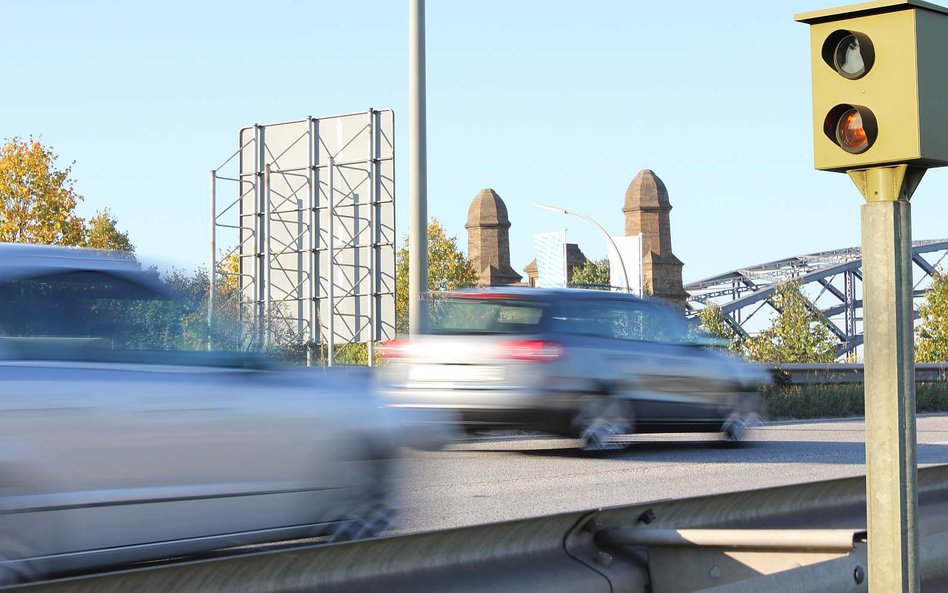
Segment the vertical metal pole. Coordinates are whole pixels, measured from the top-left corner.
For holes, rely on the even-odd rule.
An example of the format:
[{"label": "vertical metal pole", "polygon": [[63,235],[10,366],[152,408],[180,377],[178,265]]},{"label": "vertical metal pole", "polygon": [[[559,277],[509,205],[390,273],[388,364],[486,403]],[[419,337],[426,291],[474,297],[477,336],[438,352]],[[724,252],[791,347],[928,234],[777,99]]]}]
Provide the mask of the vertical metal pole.
[{"label": "vertical metal pole", "polygon": [[307,225],[306,221],[307,215],[304,198],[300,197],[297,189],[296,206],[296,220],[297,224],[296,253],[297,264],[296,273],[296,286],[294,290],[296,294],[296,329],[294,341],[302,341],[308,329],[306,324],[307,296],[305,284],[306,280],[306,269],[308,262],[308,255],[305,249],[306,241],[305,233]]},{"label": "vertical metal pole", "polygon": [[266,281],[264,295],[264,305],[262,319],[263,343],[268,349],[271,344],[271,309],[272,305],[271,288],[271,273],[272,267],[271,256],[271,219],[272,215],[271,208],[271,164],[266,164],[264,178],[264,251],[263,264]]},{"label": "vertical metal pole", "polygon": [[638,284],[639,296],[644,296],[644,265],[643,261],[644,255],[644,235],[640,232],[638,235],[639,239],[638,244]]},{"label": "vertical metal pole", "polygon": [[422,312],[421,295],[428,287],[427,270],[427,197],[426,174],[425,39],[424,0],[409,0],[409,190],[409,334],[416,335],[420,327]]},{"label": "vertical metal pole", "polygon": [[847,348],[852,344],[857,332],[856,327],[856,318],[855,275],[852,271],[844,272],[844,296],[846,300],[845,305],[845,320],[847,339]]},{"label": "vertical metal pole", "polygon": [[377,247],[378,235],[376,227],[378,220],[376,214],[376,195],[375,186],[377,175],[375,153],[375,141],[376,137],[375,124],[376,119],[374,110],[370,108],[368,112],[368,136],[369,136],[367,165],[369,190],[369,210],[368,215],[369,229],[369,339],[367,348],[368,352],[368,366],[374,366],[374,343],[376,339],[376,328],[379,318],[379,312],[377,307],[376,286],[376,275],[378,268]]},{"label": "vertical metal pole", "polygon": [[210,171],[210,242],[208,275],[209,275],[207,320],[208,332],[207,349],[212,351],[212,346],[216,289],[215,285],[216,265],[216,170]]},{"label": "vertical metal pole", "polygon": [[328,309],[329,313],[328,326],[327,366],[333,366],[335,351],[335,329],[334,325],[336,313],[335,292],[335,224],[334,173],[335,164],[334,157],[329,157],[328,199],[328,255]]},{"label": "vertical metal pole", "polygon": [[267,209],[265,205],[266,195],[265,175],[263,170],[265,158],[264,135],[262,126],[255,125],[254,187],[255,191],[255,235],[254,280],[255,284],[253,330],[256,334],[257,346],[262,346],[263,335],[261,331],[264,321],[264,293],[267,281],[266,274],[265,247],[269,240],[265,230],[265,213]]},{"label": "vertical metal pole", "polygon": [[566,283],[564,287],[569,287],[570,281],[570,273],[568,257],[568,244],[566,239],[567,233],[567,228],[563,227],[562,231],[563,235],[563,249],[564,277]]},{"label": "vertical metal pole", "polygon": [[862,228],[864,312],[868,540],[870,593],[919,592],[915,400],[912,292],[912,251],[909,194],[903,181],[905,166],[876,168],[851,175],[868,201],[862,208]]},{"label": "vertical metal pole", "polygon": [[307,366],[311,366],[313,362],[313,348],[318,348],[319,321],[319,303],[317,294],[319,278],[318,257],[319,234],[317,209],[318,203],[318,191],[317,160],[318,156],[316,140],[316,123],[313,117],[308,117],[309,137],[308,179],[309,185],[309,234],[307,247],[310,251],[308,284],[309,346],[307,350]]}]

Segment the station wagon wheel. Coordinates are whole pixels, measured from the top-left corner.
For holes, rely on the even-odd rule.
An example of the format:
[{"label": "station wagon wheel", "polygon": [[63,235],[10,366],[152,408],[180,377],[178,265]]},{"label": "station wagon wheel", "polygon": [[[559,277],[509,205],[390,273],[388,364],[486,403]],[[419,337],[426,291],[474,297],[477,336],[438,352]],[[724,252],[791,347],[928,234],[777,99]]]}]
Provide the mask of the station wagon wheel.
[{"label": "station wagon wheel", "polygon": [[748,420],[742,416],[736,415],[732,415],[723,425],[723,432],[728,441],[734,445],[739,445],[743,443],[746,436],[746,432],[748,427]]},{"label": "station wagon wheel", "polygon": [[601,395],[588,398],[574,421],[580,441],[580,448],[585,451],[619,450],[625,447],[625,443],[621,442],[621,437],[632,434],[634,427],[634,411],[630,400],[607,395]]},{"label": "station wagon wheel", "polygon": [[330,534],[329,542],[333,543],[377,537],[392,527],[395,522],[395,510],[389,503],[389,488],[388,473],[390,469],[388,461],[383,458],[379,459],[367,454],[363,459],[368,465],[367,480],[359,502]]}]

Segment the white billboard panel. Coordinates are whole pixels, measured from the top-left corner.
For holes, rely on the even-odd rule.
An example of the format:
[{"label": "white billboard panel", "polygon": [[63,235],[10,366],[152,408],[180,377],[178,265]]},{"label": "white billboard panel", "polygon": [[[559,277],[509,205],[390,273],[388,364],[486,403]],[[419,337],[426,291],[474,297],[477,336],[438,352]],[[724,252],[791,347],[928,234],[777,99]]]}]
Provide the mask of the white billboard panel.
[{"label": "white billboard panel", "polygon": [[253,304],[253,319],[263,319],[271,334],[295,336],[298,343],[335,344],[394,339],[395,281],[394,142],[394,113],[390,110],[371,110],[359,113],[246,127],[239,132],[239,231],[240,290],[244,301]]},{"label": "white billboard panel", "polygon": [[566,230],[551,232],[533,234],[537,266],[537,286],[543,288],[564,288],[568,286],[567,271],[566,242]]},{"label": "white billboard panel", "polygon": [[642,235],[611,237],[612,241],[607,241],[608,257],[610,273],[610,284],[613,290],[624,291],[628,288],[633,294],[642,295],[643,290],[642,257]]}]

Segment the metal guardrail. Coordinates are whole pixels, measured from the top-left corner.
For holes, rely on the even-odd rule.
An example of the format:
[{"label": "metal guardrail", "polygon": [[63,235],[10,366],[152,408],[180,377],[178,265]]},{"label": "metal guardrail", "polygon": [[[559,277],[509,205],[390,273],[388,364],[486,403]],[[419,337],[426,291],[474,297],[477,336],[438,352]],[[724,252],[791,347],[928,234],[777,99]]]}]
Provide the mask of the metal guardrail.
[{"label": "metal guardrail", "polygon": [[[788,373],[791,384],[829,384],[862,383],[864,379],[864,364],[847,363],[806,364],[795,363],[779,365],[771,369],[775,371]],[[915,370],[917,382],[937,382],[948,381],[948,364],[942,363],[918,363]]]},{"label": "metal guardrail", "polygon": [[[865,532],[865,478],[859,477],[677,500],[662,501],[334,545],[310,546],[145,568],[36,584],[15,589],[35,593],[104,593],[133,592],[271,593],[365,591],[397,591],[401,593],[503,591],[670,593],[864,592],[868,590]],[[919,469],[920,532],[923,583],[934,583],[948,575],[948,465]]]}]

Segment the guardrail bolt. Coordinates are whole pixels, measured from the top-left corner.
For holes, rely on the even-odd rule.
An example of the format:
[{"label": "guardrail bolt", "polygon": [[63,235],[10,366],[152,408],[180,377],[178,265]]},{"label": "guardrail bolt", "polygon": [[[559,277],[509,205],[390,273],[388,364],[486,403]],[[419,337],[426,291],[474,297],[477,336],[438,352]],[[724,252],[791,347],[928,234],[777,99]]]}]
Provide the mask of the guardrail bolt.
[{"label": "guardrail bolt", "polygon": [[610,554],[601,551],[597,553],[596,562],[598,564],[601,566],[607,567],[611,565],[613,558]]},{"label": "guardrail bolt", "polygon": [[865,572],[862,566],[857,565],[854,570],[853,575],[854,580],[856,584],[862,584],[865,579]]},{"label": "guardrail bolt", "polygon": [[655,513],[652,509],[648,509],[639,515],[637,522],[648,525],[654,521],[656,517]]}]

